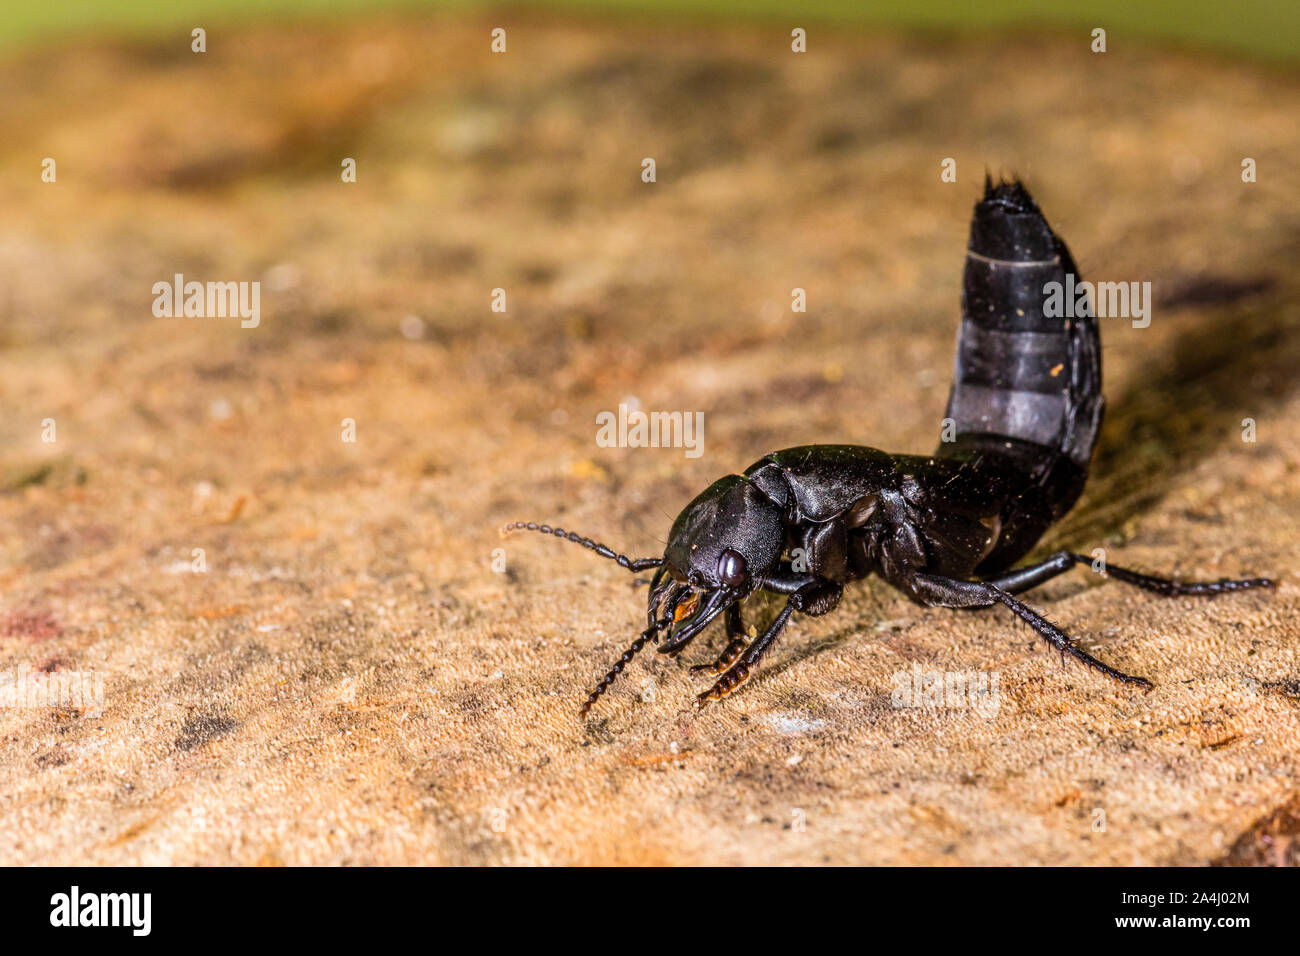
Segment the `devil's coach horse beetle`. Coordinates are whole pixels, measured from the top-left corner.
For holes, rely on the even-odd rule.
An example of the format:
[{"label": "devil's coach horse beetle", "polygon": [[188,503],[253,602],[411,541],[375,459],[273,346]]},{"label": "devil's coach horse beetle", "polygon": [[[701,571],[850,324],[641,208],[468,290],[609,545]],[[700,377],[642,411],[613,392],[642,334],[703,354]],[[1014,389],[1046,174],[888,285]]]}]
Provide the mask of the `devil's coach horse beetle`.
[{"label": "devil's coach horse beetle", "polygon": [[[875,573],[921,605],[964,609],[1004,604],[1055,648],[1117,681],[1149,688],[1149,681],[1117,671],[1077,648],[1067,634],[1014,596],[1090,559],[1062,550],[1036,564],[1010,570],[1073,505],[1082,491],[1103,413],[1099,327],[1095,314],[1063,319],[1044,316],[1044,285],[1078,273],[1070,254],[1019,181],[995,185],[986,177],[984,196],[975,206],[964,272],[961,327],[947,415],[955,426],[955,440],[942,442],[933,457],[893,455],[863,446],[811,445],[774,452],[738,475],[720,478],[688,505],[674,522],[663,558],[631,559],[576,533],[531,522],[512,523],[503,530],[534,530],[578,543],[634,572],[653,568],[646,627],[588,697],[580,711],[585,715],[636,653],[653,638],[661,653],[676,654],[721,613],[730,642],[714,664],[691,669],[718,676],[712,687],[696,697],[696,708],[729,695],[749,679],[794,612],[822,615],[837,607],[845,584]],[[1202,595],[1273,585],[1261,578],[1186,584],[1109,565],[1106,575],[1165,596]],[[788,596],[783,609],[759,636],[747,644],[740,602],[758,589]],[[783,556],[800,553],[798,564]]]}]

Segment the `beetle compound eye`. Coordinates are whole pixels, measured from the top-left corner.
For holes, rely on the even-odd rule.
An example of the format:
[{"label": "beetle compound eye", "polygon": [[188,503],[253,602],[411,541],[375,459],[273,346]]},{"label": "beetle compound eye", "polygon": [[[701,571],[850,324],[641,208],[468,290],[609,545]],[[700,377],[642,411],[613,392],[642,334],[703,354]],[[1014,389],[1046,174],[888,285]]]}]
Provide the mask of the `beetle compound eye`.
[{"label": "beetle compound eye", "polygon": [[732,549],[725,549],[719,558],[718,571],[718,578],[723,584],[734,587],[741,585],[744,581],[746,574],[746,563],[744,558],[736,551]]}]

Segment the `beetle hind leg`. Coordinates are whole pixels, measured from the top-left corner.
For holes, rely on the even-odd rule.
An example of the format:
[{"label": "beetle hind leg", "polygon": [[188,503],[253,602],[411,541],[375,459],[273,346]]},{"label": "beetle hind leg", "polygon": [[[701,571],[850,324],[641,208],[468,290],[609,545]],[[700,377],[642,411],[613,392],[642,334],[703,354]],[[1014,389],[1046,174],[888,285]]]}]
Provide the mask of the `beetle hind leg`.
[{"label": "beetle hind leg", "polygon": [[[1243,590],[1275,587],[1275,582],[1268,578],[1222,579],[1210,582],[1187,582],[1146,574],[1122,567],[1107,564],[1096,570],[1098,574],[1168,597],[1185,596],[1211,596]],[[1077,566],[1093,567],[1093,559],[1082,554],[1060,551],[1037,564],[1016,569],[988,579],[983,582],[1012,594],[1017,594],[1039,585]]]},{"label": "beetle hind leg", "polygon": [[[1097,573],[1167,597],[1186,596],[1210,596],[1242,590],[1275,587],[1275,582],[1268,578],[1222,579],[1210,582],[1186,582],[1151,575],[1107,564]],[[1080,554],[1070,554],[1074,561],[1089,566],[1092,560]]]}]

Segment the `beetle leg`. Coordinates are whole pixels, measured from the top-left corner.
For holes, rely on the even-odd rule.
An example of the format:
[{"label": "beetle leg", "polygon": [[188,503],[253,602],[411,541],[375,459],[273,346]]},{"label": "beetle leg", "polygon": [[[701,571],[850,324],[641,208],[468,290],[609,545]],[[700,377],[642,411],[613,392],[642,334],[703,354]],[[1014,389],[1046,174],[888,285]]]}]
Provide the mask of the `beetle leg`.
[{"label": "beetle leg", "polygon": [[[1223,579],[1211,582],[1184,582],[1154,576],[1107,564],[1101,574],[1165,596],[1208,596],[1240,590],[1273,587],[1276,583],[1267,578]],[[1070,559],[1081,564],[1090,565],[1092,559],[1078,554],[1069,554]]]},{"label": "beetle leg", "polygon": [[[1107,564],[1101,574],[1165,596],[1208,596],[1240,590],[1273,587],[1275,582],[1267,578],[1223,579],[1213,582],[1183,582],[1153,576]],[[1091,566],[1092,559],[1084,555],[1060,551],[1038,564],[1014,570],[985,582],[1013,594],[1023,592],[1063,573],[1076,565]]]},{"label": "beetle leg", "polygon": [[706,691],[695,697],[694,706],[697,711],[701,709],[712,700],[720,700],[732,693],[748,681],[756,665],[766,651],[773,644],[795,608],[792,595],[775,619],[769,624],[767,628],[748,648],[742,656]]},{"label": "beetle leg", "polygon": [[1068,654],[1088,666],[1122,683],[1132,684],[1150,690],[1151,684],[1146,679],[1129,675],[1102,663],[1076,647],[1070,637],[1051,622],[1044,618],[1032,609],[996,586],[990,586],[995,598],[1006,606],[1025,621],[1064,655]]},{"label": "beetle leg", "polygon": [[698,665],[690,667],[688,674],[693,677],[706,672],[712,675],[722,674],[734,663],[746,646],[747,639],[739,602],[727,608],[725,621],[727,636],[731,639],[718,658],[711,664]]},{"label": "beetle leg", "polygon": [[1129,675],[1099,661],[1076,647],[1072,639],[1056,625],[994,583],[986,582],[968,582],[915,572],[906,580],[911,592],[926,605],[960,608],[988,607],[995,603],[1002,603],[1028,624],[1045,640],[1064,656],[1068,655],[1115,680],[1149,689],[1151,685],[1147,680]]},{"label": "beetle leg", "polygon": [[[690,668],[689,675],[694,676],[706,672],[713,675],[723,674],[731,668],[747,645],[747,636],[741,618],[738,604],[727,610],[727,631],[730,642],[714,663],[709,665],[698,665]],[[792,594],[819,581],[813,574],[792,571],[789,562],[784,562],[765,578],[761,586],[762,590],[779,594]]]},{"label": "beetle leg", "polygon": [[696,697],[694,705],[697,711],[713,700],[720,700],[732,693],[749,680],[763,656],[772,647],[794,611],[816,616],[830,612],[837,606],[844,590],[842,585],[822,579],[814,579],[791,594],[782,610],[767,628],[721,676],[711,688]]},{"label": "beetle leg", "polygon": [[1013,570],[997,577],[986,579],[985,583],[1013,594],[1017,594],[1037,586],[1071,569],[1076,564],[1076,556],[1064,551],[1055,554],[1040,563]]},{"label": "beetle leg", "polygon": [[806,572],[794,572],[788,563],[784,563],[764,578],[761,584],[761,589],[771,593],[784,594],[792,594],[802,588],[814,583],[819,580],[814,574]]}]

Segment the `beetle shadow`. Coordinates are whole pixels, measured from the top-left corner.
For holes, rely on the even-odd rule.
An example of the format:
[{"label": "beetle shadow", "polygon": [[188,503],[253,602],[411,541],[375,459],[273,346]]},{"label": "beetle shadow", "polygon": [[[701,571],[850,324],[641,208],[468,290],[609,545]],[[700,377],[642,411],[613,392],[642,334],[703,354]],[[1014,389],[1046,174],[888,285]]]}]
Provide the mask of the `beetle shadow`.
[{"label": "beetle shadow", "polygon": [[1233,448],[1237,454],[1259,454],[1268,447],[1242,440],[1249,418],[1263,434],[1276,425],[1270,417],[1300,387],[1300,314],[1271,279],[1247,281],[1203,280],[1155,304],[1157,312],[1177,309],[1182,313],[1171,320],[1185,325],[1167,351],[1131,371],[1122,389],[1109,395],[1106,416],[1091,469],[1087,490],[1076,508],[1048,538],[1048,544],[1092,544],[1124,537],[1132,519],[1158,505],[1179,482],[1184,472],[1214,454]]}]

